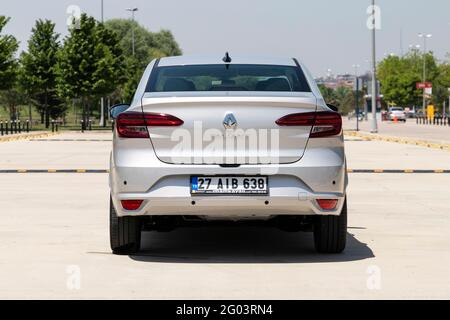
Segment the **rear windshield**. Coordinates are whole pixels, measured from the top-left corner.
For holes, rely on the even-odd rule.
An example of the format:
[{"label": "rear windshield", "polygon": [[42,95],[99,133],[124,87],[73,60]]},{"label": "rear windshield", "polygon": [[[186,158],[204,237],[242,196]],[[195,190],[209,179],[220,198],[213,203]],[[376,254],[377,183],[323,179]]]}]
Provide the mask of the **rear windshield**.
[{"label": "rear windshield", "polygon": [[299,67],[293,66],[267,65],[229,64],[231,65],[219,64],[221,65],[193,65],[157,67],[152,71],[150,80],[147,86],[146,92],[175,92],[198,91],[261,91],[284,92],[311,92],[310,88],[302,71]]}]

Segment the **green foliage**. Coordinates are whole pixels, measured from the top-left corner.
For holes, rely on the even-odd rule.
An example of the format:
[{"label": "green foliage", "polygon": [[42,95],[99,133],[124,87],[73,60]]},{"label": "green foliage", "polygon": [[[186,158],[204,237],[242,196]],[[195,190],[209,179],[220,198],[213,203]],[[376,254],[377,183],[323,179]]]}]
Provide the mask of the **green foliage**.
[{"label": "green foliage", "polygon": [[36,107],[40,114],[43,120],[45,116],[45,124],[48,129],[51,117],[55,118],[64,114],[65,108],[62,102],[58,97],[56,93],[56,83],[57,77],[56,68],[59,49],[60,51],[59,36],[54,30],[55,24],[48,20],[37,20],[35,25],[32,30],[32,35],[28,42],[28,52],[22,53],[21,57],[22,71],[19,76],[21,86],[25,89],[31,101]]},{"label": "green foliage", "polygon": [[[337,107],[340,113],[345,115],[349,113],[354,110],[355,110],[356,106],[356,94],[351,88],[345,87],[339,87],[334,90],[325,86],[321,84],[319,88],[327,104],[331,104]],[[362,110],[364,103],[362,89],[359,93],[359,105]]]},{"label": "green foliage", "polygon": [[386,102],[405,107],[407,106],[420,105],[422,100],[422,90],[416,90],[416,82],[422,82],[423,76],[423,62],[425,58],[427,73],[427,80],[434,83],[439,73],[439,68],[437,62],[432,53],[422,54],[417,50],[413,50],[403,57],[390,56],[382,61],[378,67],[378,77],[381,83],[382,93]]},{"label": "green foliage", "polygon": [[[50,118],[56,118],[64,115],[68,104],[81,102],[84,117],[91,113],[91,105],[98,105],[99,97],[109,96],[112,101],[130,102],[145,68],[152,59],[170,55],[180,55],[181,51],[170,31],[164,30],[154,33],[147,30],[135,22],[128,20],[115,19],[103,24],[83,13],[79,21],[74,22],[69,34],[64,40],[63,47],[59,42],[59,35],[54,30],[55,24],[48,20],[38,20],[32,30],[32,35],[28,42],[28,52],[21,53],[20,62],[14,57],[19,45],[12,35],[2,35],[3,28],[10,19],[0,15],[0,100],[14,119],[19,113],[19,106],[28,103],[34,105],[33,110],[38,110],[48,127]],[[136,56],[131,55],[131,35],[134,28],[136,39]]]},{"label": "green foliage", "polygon": [[57,82],[57,86],[58,94],[62,97],[74,99],[80,99],[82,103],[84,118],[89,113],[89,109],[90,104],[101,96],[109,95],[121,84],[124,82],[124,63],[121,49],[119,45],[119,39],[116,33],[106,28],[93,18],[83,14],[78,22],[71,30],[69,35],[66,39],[58,57],[57,71],[58,75]]},{"label": "green foliage", "polygon": [[[120,102],[130,102],[134,94],[135,90],[144,71],[149,62],[156,58],[160,58],[166,56],[171,56],[180,55],[182,52],[170,31],[164,30],[155,33],[149,31],[134,21],[127,19],[112,19],[105,23],[106,28],[116,32],[120,40],[120,45],[125,57],[126,70],[124,74],[127,80],[123,86],[118,88],[115,97],[121,97]],[[133,29],[135,40],[135,56],[132,55],[132,33]]]},{"label": "green foliage", "polygon": [[9,114],[11,120],[15,120],[19,118],[20,115],[19,110],[19,106],[25,104],[27,100],[27,97],[21,86],[19,86],[17,81],[12,84],[12,87],[7,90],[3,91],[0,97],[0,102],[5,108]]},{"label": "green foliage", "polygon": [[14,120],[18,115],[18,105],[23,102],[24,98],[23,92],[18,85],[17,78],[19,71],[19,64],[15,56],[15,54],[18,48],[18,42],[12,35],[2,35],[3,29],[9,21],[11,19],[4,16],[0,16],[0,102],[6,109],[9,112],[10,118]]},{"label": "green foliage", "polygon": [[93,73],[94,83],[93,92],[97,95],[107,95],[113,92],[117,86],[125,82],[125,65],[123,57],[123,52],[120,46],[118,35],[113,31],[108,29],[102,24],[98,24],[96,27],[96,40],[98,43],[95,48],[96,71]]},{"label": "green foliage", "polygon": [[9,35],[2,35],[3,28],[9,21],[11,19],[0,15],[0,80],[0,90],[7,90],[11,88],[14,84],[17,76],[17,70],[18,64],[16,59],[15,54],[18,48],[18,42],[13,36]]},{"label": "green foliage", "polygon": [[448,88],[450,88],[450,66],[448,63],[444,63],[439,65],[437,75],[433,84],[433,102],[437,107],[442,106],[444,102],[448,100],[449,94]]},{"label": "green foliage", "polygon": [[334,93],[334,90],[320,83],[319,88],[326,103],[336,105],[337,107],[337,101],[336,97]]}]

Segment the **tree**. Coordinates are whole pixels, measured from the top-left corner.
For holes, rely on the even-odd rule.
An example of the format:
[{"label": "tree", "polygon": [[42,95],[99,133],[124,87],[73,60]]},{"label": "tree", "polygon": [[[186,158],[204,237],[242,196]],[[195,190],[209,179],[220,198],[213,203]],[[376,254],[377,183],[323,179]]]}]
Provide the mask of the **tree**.
[{"label": "tree", "polygon": [[14,90],[17,89],[17,77],[19,65],[15,56],[15,54],[18,48],[18,42],[12,35],[2,35],[3,29],[10,19],[4,16],[0,16],[0,100],[9,111],[11,119],[16,119],[17,113],[17,103],[19,102],[16,98],[19,96],[14,94]]},{"label": "tree", "polygon": [[438,74],[433,82],[433,102],[435,106],[439,108],[448,100],[449,94],[448,88],[450,88],[450,65],[447,61],[438,66]]},{"label": "tree", "polygon": [[0,102],[2,103],[9,114],[11,120],[18,120],[20,115],[19,106],[25,104],[27,100],[26,94],[23,89],[16,80],[9,89],[2,92],[0,96]]},{"label": "tree", "polygon": [[16,79],[18,63],[16,57],[15,59],[15,54],[18,48],[18,42],[13,36],[9,35],[2,35],[3,29],[10,19],[4,16],[0,16],[0,80],[0,90],[8,90],[13,86]]},{"label": "tree", "polygon": [[122,52],[119,45],[119,39],[115,33],[105,28],[93,18],[83,14],[77,26],[72,28],[60,52],[57,68],[58,77],[57,80],[57,91],[60,96],[66,98],[76,98],[81,100],[83,111],[83,119],[86,121],[90,111],[90,104],[96,99],[103,95],[111,93],[120,83],[124,81],[123,73],[123,59]]},{"label": "tree", "polygon": [[352,89],[347,87],[342,86],[340,87],[339,87],[335,90],[334,94],[336,101],[336,105],[341,113],[344,114],[348,114],[350,111],[355,109],[355,94]]},{"label": "tree", "polygon": [[[324,85],[320,83],[319,88],[327,104],[331,104],[337,107],[340,113],[345,115],[352,111],[356,109],[356,92],[351,89],[351,88],[343,86],[337,87],[335,90]],[[360,88],[359,95],[359,105],[362,109],[364,102],[364,88]]]},{"label": "tree", "polygon": [[422,82],[423,64],[423,60],[425,57],[427,72],[427,81],[433,81],[436,77],[438,72],[437,63],[432,53],[422,54],[417,50],[413,50],[403,57],[394,56],[390,56],[381,62],[378,67],[378,74],[382,89],[382,93],[386,102],[401,106],[412,106],[422,104],[422,90],[416,90],[416,82]]},{"label": "tree", "polygon": [[[115,96],[122,96],[122,101],[126,102],[130,102],[143,72],[150,61],[156,58],[167,56],[173,56],[180,55],[182,52],[170,31],[164,30],[155,33],[149,31],[134,21],[127,19],[112,19],[105,23],[106,28],[114,31],[118,34],[120,41],[120,45],[124,53],[125,58],[126,70],[125,74],[127,79],[123,86],[117,89],[120,93]],[[132,55],[132,32],[133,28],[135,36],[135,56]]]},{"label": "tree", "polygon": [[114,91],[118,85],[124,83],[126,79],[125,74],[125,65],[123,57],[123,53],[119,42],[118,35],[113,31],[108,29],[102,24],[98,24],[96,27],[96,33],[95,33],[97,44],[95,51],[96,70],[93,74],[94,80],[94,84],[93,91],[96,96],[107,95]]},{"label": "tree", "polygon": [[45,125],[47,129],[50,124],[50,117],[59,117],[65,110],[62,101],[58,97],[56,93],[56,80],[57,76],[56,69],[57,62],[60,45],[58,40],[59,36],[54,30],[55,24],[48,20],[37,20],[35,25],[32,30],[32,35],[28,43],[28,51],[21,54],[21,63],[23,67],[23,72],[21,72],[19,77],[21,85],[25,88],[35,106],[41,115],[41,122],[43,123],[45,118]]},{"label": "tree", "polygon": [[332,88],[327,87],[323,84],[318,85],[318,86],[324,99],[327,104],[337,105],[338,104],[336,99],[335,92]]}]

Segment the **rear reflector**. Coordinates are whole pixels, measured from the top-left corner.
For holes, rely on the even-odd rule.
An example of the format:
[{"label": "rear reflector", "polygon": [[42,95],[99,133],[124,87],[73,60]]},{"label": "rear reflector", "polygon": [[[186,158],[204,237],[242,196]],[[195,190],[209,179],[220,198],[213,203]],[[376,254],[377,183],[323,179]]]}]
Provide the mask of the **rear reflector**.
[{"label": "rear reflector", "polygon": [[342,129],[342,119],[339,113],[333,112],[309,112],[305,113],[292,114],[282,117],[275,122],[280,126],[312,126],[310,137],[312,138],[325,137],[337,135],[341,133]]},{"label": "rear reflector", "polygon": [[166,114],[154,113],[126,112],[119,115],[117,119],[117,130],[119,137],[128,138],[149,138],[147,127],[165,126],[163,127],[172,126],[181,126],[184,122],[180,119],[174,116]]},{"label": "rear reflector", "polygon": [[317,202],[321,209],[324,210],[332,210],[336,209],[337,204],[338,200],[334,199],[317,199]]},{"label": "rear reflector", "polygon": [[133,211],[139,209],[141,205],[143,202],[143,200],[121,200],[122,207],[126,210]]}]

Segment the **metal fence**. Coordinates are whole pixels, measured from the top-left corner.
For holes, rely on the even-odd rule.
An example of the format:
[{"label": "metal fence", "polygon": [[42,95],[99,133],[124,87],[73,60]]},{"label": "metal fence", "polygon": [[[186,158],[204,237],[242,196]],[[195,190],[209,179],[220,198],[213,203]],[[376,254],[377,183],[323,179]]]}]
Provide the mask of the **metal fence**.
[{"label": "metal fence", "polygon": [[4,121],[0,121],[0,134],[1,136],[5,135],[14,134],[18,134],[24,132],[29,132],[30,130],[30,124],[29,120],[24,121],[16,120],[12,120],[10,121],[6,120]]},{"label": "metal fence", "polygon": [[416,124],[429,125],[433,125],[450,126],[450,117],[447,116],[443,117],[437,117],[431,118],[423,116],[420,116],[416,117]]}]

